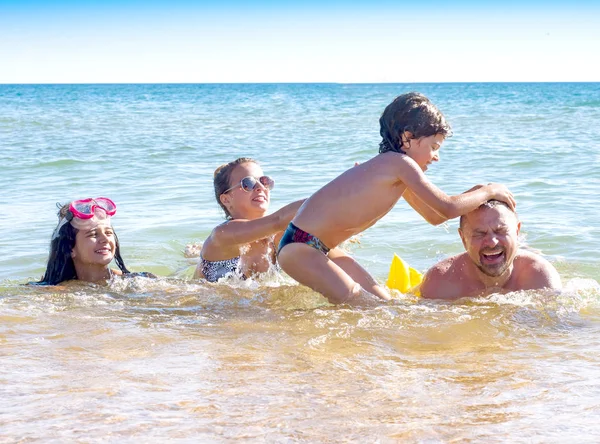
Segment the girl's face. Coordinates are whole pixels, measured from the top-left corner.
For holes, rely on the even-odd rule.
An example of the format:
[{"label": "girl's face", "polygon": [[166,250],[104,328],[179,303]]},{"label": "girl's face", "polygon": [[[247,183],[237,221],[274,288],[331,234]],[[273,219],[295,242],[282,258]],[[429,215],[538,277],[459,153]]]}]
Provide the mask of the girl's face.
[{"label": "girl's face", "polygon": [[404,142],[403,148],[410,157],[420,166],[423,171],[426,171],[429,165],[433,162],[439,161],[439,150],[445,138],[442,134],[437,134],[431,136],[423,137],[416,139],[409,139],[408,142]]},{"label": "girl's face", "polygon": [[[259,180],[264,174],[260,166],[252,162],[237,165],[231,174],[229,186],[231,190],[221,195],[221,200],[228,209],[233,218],[252,219],[263,217],[268,210],[270,201],[270,190],[262,184]],[[253,177],[257,182],[255,188],[246,192],[241,185],[241,180],[248,176]]]},{"label": "girl's face", "polygon": [[82,229],[77,232],[76,237],[75,245],[71,253],[71,256],[76,265],[91,266],[106,266],[113,260],[116,249],[116,242],[113,229],[108,225],[99,225],[90,229]]}]

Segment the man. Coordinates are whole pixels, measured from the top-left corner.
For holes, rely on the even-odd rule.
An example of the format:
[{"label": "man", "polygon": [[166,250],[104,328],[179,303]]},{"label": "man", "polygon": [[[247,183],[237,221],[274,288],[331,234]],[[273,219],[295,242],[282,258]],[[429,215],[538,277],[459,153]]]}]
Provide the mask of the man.
[{"label": "man", "polygon": [[461,217],[459,232],[466,252],[451,257],[440,262],[427,271],[420,289],[422,297],[436,299],[457,299],[463,297],[471,297],[484,296],[492,293],[539,289],[561,290],[562,286],[559,274],[549,262],[536,253],[519,248],[518,236],[521,225],[516,214],[503,202],[492,200],[482,205],[477,209]]}]

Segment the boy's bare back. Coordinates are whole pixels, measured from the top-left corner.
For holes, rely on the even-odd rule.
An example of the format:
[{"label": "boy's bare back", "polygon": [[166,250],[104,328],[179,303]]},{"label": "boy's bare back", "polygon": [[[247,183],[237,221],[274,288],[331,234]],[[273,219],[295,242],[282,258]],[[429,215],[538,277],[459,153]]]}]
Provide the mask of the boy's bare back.
[{"label": "boy's bare back", "polygon": [[352,236],[361,232],[370,227],[391,210],[403,194],[406,186],[400,179],[398,172],[401,164],[407,162],[406,156],[396,153],[380,154],[366,162],[349,169],[319,190],[308,199],[298,212],[294,220],[294,224],[321,239],[329,248],[333,248]]}]

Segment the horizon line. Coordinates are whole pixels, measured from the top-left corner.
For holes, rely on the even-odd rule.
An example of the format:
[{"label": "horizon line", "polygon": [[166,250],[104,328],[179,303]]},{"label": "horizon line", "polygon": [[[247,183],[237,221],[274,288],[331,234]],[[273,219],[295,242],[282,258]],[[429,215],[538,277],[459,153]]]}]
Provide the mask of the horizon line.
[{"label": "horizon line", "polygon": [[305,82],[297,81],[289,81],[241,82],[146,82],[142,81],[138,82],[25,82],[21,83],[17,82],[0,82],[0,85],[10,85],[14,86],[19,85],[77,85],[268,85],[272,84],[291,85],[383,85],[410,84],[502,84],[506,83],[517,84],[541,84],[584,83],[600,83],[600,80],[569,80],[561,81],[551,80],[529,81],[508,80],[506,81],[441,81],[437,82],[429,81],[370,82],[347,82],[325,81],[321,82],[309,81]]}]

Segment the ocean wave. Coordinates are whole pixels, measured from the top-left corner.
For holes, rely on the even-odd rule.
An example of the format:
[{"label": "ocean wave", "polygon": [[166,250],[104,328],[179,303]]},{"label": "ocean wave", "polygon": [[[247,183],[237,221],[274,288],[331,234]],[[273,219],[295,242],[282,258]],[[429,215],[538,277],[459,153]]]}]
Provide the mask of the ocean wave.
[{"label": "ocean wave", "polygon": [[68,158],[69,159],[58,159],[38,162],[31,165],[32,168],[49,168],[47,167],[56,168],[65,167],[77,165],[85,165],[89,163],[87,160],[84,160]]}]

